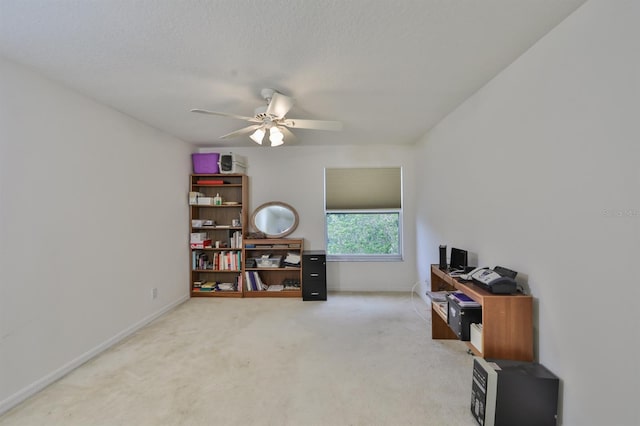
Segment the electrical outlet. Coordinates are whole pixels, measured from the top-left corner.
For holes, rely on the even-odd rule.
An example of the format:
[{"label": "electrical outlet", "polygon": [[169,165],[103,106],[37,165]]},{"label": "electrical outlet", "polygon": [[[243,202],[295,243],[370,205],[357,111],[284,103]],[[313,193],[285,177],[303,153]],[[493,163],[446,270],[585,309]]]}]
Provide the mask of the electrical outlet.
[{"label": "electrical outlet", "polygon": [[158,295],[158,289],[156,288],[152,288],[152,299],[157,299]]}]

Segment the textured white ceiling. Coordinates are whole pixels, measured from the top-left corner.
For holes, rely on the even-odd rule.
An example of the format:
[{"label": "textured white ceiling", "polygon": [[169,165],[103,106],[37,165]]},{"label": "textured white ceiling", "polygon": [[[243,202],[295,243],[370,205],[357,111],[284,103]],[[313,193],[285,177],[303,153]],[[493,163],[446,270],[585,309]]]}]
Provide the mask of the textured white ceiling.
[{"label": "textured white ceiling", "polygon": [[48,77],[183,140],[205,146],[255,146],[248,137],[219,141],[217,137],[245,126],[244,121],[190,113],[192,107],[252,116],[255,108],[264,104],[259,91],[268,86],[297,99],[287,117],[343,121],[345,129],[341,133],[295,129],[299,145],[344,144],[411,144],[576,9],[586,0],[117,0],[0,0],[0,55],[32,67]]}]

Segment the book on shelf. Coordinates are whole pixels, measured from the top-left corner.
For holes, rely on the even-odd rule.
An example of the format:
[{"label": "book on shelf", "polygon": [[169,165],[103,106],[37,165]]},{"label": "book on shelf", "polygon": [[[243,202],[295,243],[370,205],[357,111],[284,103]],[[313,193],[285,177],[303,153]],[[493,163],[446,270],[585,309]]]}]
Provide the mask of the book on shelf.
[{"label": "book on shelf", "polygon": [[221,291],[235,291],[236,289],[236,284],[234,283],[225,282],[223,283],[218,283],[216,286],[216,290]]},{"label": "book on shelf", "polygon": [[222,180],[206,179],[200,179],[196,181],[197,186],[198,185],[220,185],[224,184],[224,181]]},{"label": "book on shelf", "polygon": [[217,284],[214,282],[204,282],[200,287],[200,291],[205,292],[215,291],[214,290]]},{"label": "book on shelf", "polygon": [[253,281],[252,282],[254,291],[258,291],[262,290],[261,285],[262,284],[258,281],[259,275],[254,271],[250,271],[251,276]]},{"label": "book on shelf", "polygon": [[256,271],[251,271],[255,274],[256,278],[256,282],[258,283],[258,290],[266,290],[268,287],[268,285],[263,282],[258,272]]},{"label": "book on shelf", "polygon": [[263,283],[259,274],[257,271],[245,271],[246,283],[246,287],[247,291],[260,291],[267,290],[268,286],[264,283]]},{"label": "book on shelf", "polygon": [[285,264],[287,264],[291,266],[298,265],[300,264],[301,258],[299,254],[288,252],[287,255],[284,260]]},{"label": "book on shelf", "polygon": [[192,251],[192,270],[207,270],[230,271],[239,271],[241,263],[241,251],[222,251],[209,254],[199,251]]},{"label": "book on shelf", "polygon": [[479,307],[482,305],[464,293],[462,292],[455,292],[448,295],[449,298],[462,307]]},{"label": "book on shelf", "polygon": [[194,249],[211,248],[211,246],[212,240],[205,240],[201,242],[191,242],[190,244],[190,248]]},{"label": "book on shelf", "polygon": [[238,291],[238,285],[234,282],[217,282],[213,281],[211,282],[206,282],[201,284],[200,286],[196,287],[194,282],[193,291],[196,292],[219,292],[217,291],[223,292]]},{"label": "book on shelf", "polygon": [[254,291],[252,279],[251,275],[251,271],[245,271],[246,291]]},{"label": "book on shelf", "polygon": [[239,231],[234,231],[231,235],[229,239],[229,245],[231,248],[235,248],[240,249],[242,246],[242,233]]},{"label": "book on shelf", "polygon": [[281,284],[272,284],[267,287],[267,291],[282,291],[284,288],[285,287]]},{"label": "book on shelf", "polygon": [[449,317],[448,316],[448,306],[447,302],[434,302],[433,305],[438,312],[445,318]]},{"label": "book on shelf", "polygon": [[260,279],[260,277],[257,271],[245,271],[245,273],[247,280],[247,291],[259,291],[263,290],[263,285]]},{"label": "book on shelf", "polygon": [[215,269],[215,263],[210,257],[207,253],[199,251],[192,251],[192,270],[211,270]]},{"label": "book on shelf", "polygon": [[225,250],[213,253],[213,258],[210,269],[213,269],[223,271],[239,271],[241,263],[241,256],[242,256],[240,251],[230,251]]},{"label": "book on shelf", "polygon": [[197,205],[198,203],[198,199],[199,197],[203,197],[205,194],[196,191],[193,191],[189,192],[189,205]]},{"label": "book on shelf", "polygon": [[447,295],[451,293],[452,292],[446,291],[428,291],[427,290],[426,295],[433,302],[446,302],[447,300]]}]

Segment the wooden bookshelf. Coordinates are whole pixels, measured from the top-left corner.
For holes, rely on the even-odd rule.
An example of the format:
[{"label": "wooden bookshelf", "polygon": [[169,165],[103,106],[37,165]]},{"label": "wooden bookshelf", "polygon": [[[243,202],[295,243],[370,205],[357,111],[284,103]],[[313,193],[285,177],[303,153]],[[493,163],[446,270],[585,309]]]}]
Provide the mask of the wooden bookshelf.
[{"label": "wooden bookshelf", "polygon": [[[294,280],[301,286],[294,290],[268,291],[263,290],[259,291],[249,291],[247,285],[244,286],[244,297],[283,297],[302,298],[302,292],[301,288],[302,280],[302,254],[304,243],[304,239],[281,238],[268,239],[244,239],[244,272],[257,272],[264,283],[269,285],[274,284],[281,284],[286,280]],[[263,255],[269,255],[272,257],[281,256],[284,260],[289,252],[300,256],[300,263],[298,267],[285,266],[275,267],[261,267],[257,265],[250,267],[246,266],[249,259],[259,258]],[[248,282],[245,274],[245,284]]]},{"label": "wooden bookshelf", "polygon": [[[243,289],[211,291],[205,291],[197,287],[196,283],[232,283],[237,286],[242,284],[242,267],[243,263],[242,238],[245,234],[248,221],[248,176],[241,174],[194,174],[190,176],[189,191],[201,193],[207,197],[213,197],[219,194],[223,203],[219,205],[202,205],[190,203],[190,233],[205,233],[212,242],[211,247],[197,248],[190,248],[190,296],[195,297],[243,297]],[[213,259],[219,259],[223,255],[234,256],[233,264],[222,266]],[[195,225],[199,221],[213,221],[211,225]],[[207,267],[202,267],[199,258],[206,259]],[[202,181],[223,182],[214,184],[203,184]],[[215,248],[215,241],[220,241],[221,247]],[[234,225],[234,220],[239,222]]]}]

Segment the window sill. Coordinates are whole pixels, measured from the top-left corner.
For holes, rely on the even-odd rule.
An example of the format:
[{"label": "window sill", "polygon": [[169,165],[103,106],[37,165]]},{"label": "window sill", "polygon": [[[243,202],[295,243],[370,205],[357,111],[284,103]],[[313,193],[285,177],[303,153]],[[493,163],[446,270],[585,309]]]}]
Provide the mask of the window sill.
[{"label": "window sill", "polygon": [[332,262],[402,262],[403,260],[402,255],[327,255],[326,260]]}]

